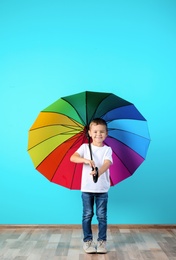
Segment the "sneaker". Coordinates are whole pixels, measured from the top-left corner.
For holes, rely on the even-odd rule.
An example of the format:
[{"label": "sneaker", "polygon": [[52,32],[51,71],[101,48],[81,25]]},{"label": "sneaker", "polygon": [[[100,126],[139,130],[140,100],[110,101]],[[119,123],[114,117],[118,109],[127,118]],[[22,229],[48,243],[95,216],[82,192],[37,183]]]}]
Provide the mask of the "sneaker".
[{"label": "sneaker", "polygon": [[106,241],[98,241],[97,244],[97,253],[107,253],[106,245]]},{"label": "sneaker", "polygon": [[95,243],[91,240],[89,241],[84,242],[83,247],[83,248],[86,253],[91,253],[89,254],[94,253],[96,253]]}]

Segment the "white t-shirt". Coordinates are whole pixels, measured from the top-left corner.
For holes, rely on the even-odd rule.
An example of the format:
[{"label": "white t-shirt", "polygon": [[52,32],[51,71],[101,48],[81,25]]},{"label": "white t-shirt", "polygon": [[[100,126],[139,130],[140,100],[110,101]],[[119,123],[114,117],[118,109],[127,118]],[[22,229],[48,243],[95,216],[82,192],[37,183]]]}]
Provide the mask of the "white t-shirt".
[{"label": "white t-shirt", "polygon": [[[82,176],[81,187],[81,191],[84,192],[94,192],[101,193],[106,192],[110,189],[110,184],[109,169],[101,175],[96,183],[93,182],[93,176],[91,175],[90,174],[92,170],[90,166],[91,165],[83,164]],[[110,160],[112,163],[112,149],[109,147],[105,145],[101,147],[95,146],[92,143],[91,146],[93,159],[95,163],[95,166],[99,168],[103,165],[105,159],[106,160]],[[78,149],[76,152],[82,157],[88,159],[90,159],[90,154],[89,145],[87,144],[82,144]]]}]

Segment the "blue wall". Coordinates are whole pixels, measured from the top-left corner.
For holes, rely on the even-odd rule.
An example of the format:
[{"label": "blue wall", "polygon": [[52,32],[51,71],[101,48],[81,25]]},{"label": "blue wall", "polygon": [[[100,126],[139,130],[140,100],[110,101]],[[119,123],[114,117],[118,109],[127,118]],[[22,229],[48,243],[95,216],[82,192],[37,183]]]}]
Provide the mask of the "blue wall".
[{"label": "blue wall", "polygon": [[0,224],[80,224],[82,215],[82,204],[79,191],[71,191],[51,183],[36,171],[27,152],[28,131],[40,111],[60,97],[86,90],[112,92],[134,103],[148,121],[151,138],[151,142],[146,160],[132,177],[111,188],[109,194],[109,200],[108,219],[110,224],[176,224],[176,169],[176,158],[175,154],[176,140],[175,136],[176,128],[175,124],[176,120],[175,114],[176,108],[175,94],[176,80],[176,4],[174,0],[121,1],[109,0],[79,1],[41,0],[24,1],[0,0],[0,97],[1,112],[0,145],[1,152],[0,161]]}]

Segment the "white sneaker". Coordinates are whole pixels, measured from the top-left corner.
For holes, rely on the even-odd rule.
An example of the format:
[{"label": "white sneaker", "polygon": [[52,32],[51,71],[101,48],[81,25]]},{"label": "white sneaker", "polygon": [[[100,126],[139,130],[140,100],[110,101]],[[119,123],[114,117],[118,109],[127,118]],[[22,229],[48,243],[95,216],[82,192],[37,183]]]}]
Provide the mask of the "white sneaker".
[{"label": "white sneaker", "polygon": [[98,241],[97,244],[97,253],[107,253],[106,245],[106,241]]},{"label": "white sneaker", "polygon": [[89,254],[94,253],[96,253],[95,243],[91,240],[89,241],[84,242],[83,247],[83,248],[86,253],[91,253]]}]

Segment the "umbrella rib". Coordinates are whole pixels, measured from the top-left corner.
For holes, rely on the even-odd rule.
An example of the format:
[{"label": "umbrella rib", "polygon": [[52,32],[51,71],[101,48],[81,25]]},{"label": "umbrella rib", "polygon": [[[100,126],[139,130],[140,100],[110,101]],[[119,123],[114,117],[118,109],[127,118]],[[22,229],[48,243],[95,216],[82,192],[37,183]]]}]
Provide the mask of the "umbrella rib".
[{"label": "umbrella rib", "polygon": [[[51,180],[52,182],[52,178],[53,179],[56,172],[59,166],[62,162],[67,153],[75,144],[79,143],[79,138],[76,138],[75,142],[73,143],[65,154],[64,156],[57,167],[52,176]],[[72,184],[74,179],[72,175],[72,178],[71,183],[70,190],[72,186]],[[74,169],[74,174],[73,175],[75,175],[76,169],[76,163]]]},{"label": "umbrella rib", "polygon": [[[69,125],[67,125],[58,123],[56,124],[50,124],[42,126],[37,127],[29,130],[29,132],[39,129],[47,127],[56,126],[61,126],[66,127],[71,129],[75,129],[77,127]],[[79,124],[76,125],[80,128],[81,128]]]},{"label": "umbrella rib", "polygon": [[[71,148],[76,144],[79,142],[79,138],[77,139],[76,140],[73,144],[72,144],[70,148]],[[74,169],[74,173],[75,175],[77,165],[76,163]],[[74,176],[73,178],[74,174],[72,177],[71,186],[72,188],[72,182],[73,184]],[[86,138],[85,136],[84,139],[82,142],[83,143]]]},{"label": "umbrella rib", "polygon": [[[134,151],[132,148],[123,142],[114,138],[115,137],[109,136],[108,137],[110,138],[117,141],[127,147],[131,150]],[[136,150],[135,153],[137,153],[141,158],[146,159],[144,157],[140,155]],[[145,139],[148,140],[150,139]],[[114,151],[113,150],[113,152],[114,152]]]},{"label": "umbrella rib", "polygon": [[[69,131],[71,132],[68,131],[68,132],[59,133],[49,137],[44,140],[43,140],[30,148],[27,150],[29,151],[35,147],[47,141],[48,141],[48,140],[60,135],[71,135],[69,134],[73,132]],[[63,143],[67,142],[70,138],[73,138],[73,136],[79,133],[82,133],[80,132],[79,132],[75,134],[68,139],[63,142]]]},{"label": "umbrella rib", "polygon": [[[85,97],[86,111],[86,119],[84,122],[84,120],[76,108],[67,100],[66,101],[63,97],[62,99],[65,101],[74,109],[81,120],[82,121],[82,125],[83,123],[84,125],[86,120],[86,126],[88,126],[90,122],[89,123],[88,120],[88,111],[87,107],[88,103],[88,96],[87,98],[88,91],[84,92],[86,93]],[[111,93],[109,93],[106,97],[106,98],[100,101],[98,105],[97,104],[96,109],[93,114],[91,119],[89,120],[91,121],[94,117],[95,114],[97,110],[97,108],[104,100],[111,95],[113,94]],[[71,119],[69,116],[67,117]]]},{"label": "umbrella rib", "polygon": [[[56,168],[56,169],[53,174],[50,180],[52,183],[52,181],[57,170],[59,166],[62,162],[64,160],[62,159],[59,164]],[[76,141],[72,144],[70,148],[73,147],[74,144],[77,143],[79,138],[77,139],[76,137]],[[39,167],[45,159],[45,157],[39,164],[37,167]],[[57,147],[49,153],[48,156],[55,150],[57,149]],[[62,142],[64,143],[68,141],[67,139],[66,141]],[[32,149],[31,147],[29,150]],[[73,136],[72,138],[74,138]],[[64,155],[63,159],[64,157],[65,157]],[[73,180],[72,181],[73,183]]]},{"label": "umbrella rib", "polygon": [[73,183],[75,172],[76,174],[76,169],[77,165],[75,163],[74,168],[74,169],[71,182],[70,186],[70,190],[71,188]]},{"label": "umbrella rib", "polygon": [[[108,98],[108,97],[112,95],[112,93],[108,93],[110,94],[105,97],[107,98],[102,99],[97,105],[96,110],[94,112],[90,121],[94,118],[94,114],[95,116],[97,109],[98,111],[98,107],[102,104],[100,103],[104,102],[104,100]],[[108,111],[104,112],[105,113],[101,115],[101,118],[108,112],[112,110],[110,108]]]},{"label": "umbrella rib", "polygon": [[[105,103],[106,98],[107,100],[111,95],[115,95],[111,93],[108,93],[108,94],[104,99],[100,100],[100,101],[97,105],[96,110],[94,112],[90,121],[93,119],[95,114],[96,114],[99,107],[104,101]],[[112,109],[110,106],[108,111],[107,109],[104,113],[102,113],[100,117],[103,118],[103,116],[104,116],[110,111],[112,111]],[[123,107],[129,106],[130,105],[134,105],[132,103],[128,102],[128,103],[124,105],[124,104],[118,107],[118,108]],[[112,121],[114,120],[110,120],[105,122],[107,122],[107,123]],[[112,108],[115,109],[116,109],[116,107]],[[141,118],[140,120],[142,120]]]},{"label": "umbrella rib", "polygon": [[[77,109],[67,100],[63,98],[62,99],[70,105],[74,110],[77,114],[80,119],[81,119],[82,123],[83,125],[84,123],[84,121],[80,114],[79,114]],[[72,122],[77,123],[77,121],[78,120],[74,119],[68,115],[65,114],[60,112],[59,113],[55,112],[52,113],[54,113],[63,115],[70,119]]]},{"label": "umbrella rib", "polygon": [[[126,130],[115,128],[108,128],[108,132],[110,130],[117,130],[125,133],[129,133],[135,136],[138,136],[144,139],[149,140],[151,139],[146,137],[145,137],[139,134],[134,133]],[[109,135],[108,134],[108,136],[109,136]]]},{"label": "umbrella rib", "polygon": [[[129,170],[129,169],[124,163],[117,153],[113,150],[113,152],[118,158],[127,170],[130,174],[131,175],[134,173]],[[132,150],[129,146],[119,140],[117,140],[125,146]],[[144,159],[141,155],[136,152],[138,155],[139,156],[143,159]],[[109,136],[109,138],[116,140],[115,138]],[[107,141],[103,142],[107,145],[109,145],[105,142]]]}]

